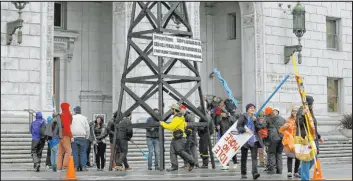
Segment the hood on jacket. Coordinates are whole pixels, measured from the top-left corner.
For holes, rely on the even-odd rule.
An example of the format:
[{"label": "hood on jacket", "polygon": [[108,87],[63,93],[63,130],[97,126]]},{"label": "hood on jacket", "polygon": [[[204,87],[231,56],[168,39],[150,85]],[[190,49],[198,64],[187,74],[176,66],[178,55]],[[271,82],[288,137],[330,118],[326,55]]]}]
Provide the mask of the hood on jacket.
[{"label": "hood on jacket", "polygon": [[61,105],[62,113],[65,114],[70,114],[70,104],[66,102],[63,102]]},{"label": "hood on jacket", "polygon": [[42,113],[40,112],[36,112],[36,120],[42,120],[43,118]]},{"label": "hood on jacket", "polygon": [[50,123],[51,123],[53,119],[52,116],[48,116],[47,118],[47,122]]}]

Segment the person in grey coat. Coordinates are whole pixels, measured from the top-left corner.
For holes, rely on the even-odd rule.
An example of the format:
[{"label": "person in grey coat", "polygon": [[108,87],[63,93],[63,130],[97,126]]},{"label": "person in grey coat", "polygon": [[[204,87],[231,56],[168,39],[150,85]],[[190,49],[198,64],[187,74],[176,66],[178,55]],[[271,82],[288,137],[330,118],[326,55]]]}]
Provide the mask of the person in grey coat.
[{"label": "person in grey coat", "polygon": [[283,150],[283,146],[282,141],[283,135],[279,133],[279,131],[280,127],[284,125],[285,120],[281,115],[280,117],[278,109],[275,109],[267,116],[265,120],[267,125],[268,131],[268,137],[269,142],[268,153],[268,167],[267,172],[271,174],[275,173],[275,170],[277,174],[282,174],[283,167],[282,156]]}]

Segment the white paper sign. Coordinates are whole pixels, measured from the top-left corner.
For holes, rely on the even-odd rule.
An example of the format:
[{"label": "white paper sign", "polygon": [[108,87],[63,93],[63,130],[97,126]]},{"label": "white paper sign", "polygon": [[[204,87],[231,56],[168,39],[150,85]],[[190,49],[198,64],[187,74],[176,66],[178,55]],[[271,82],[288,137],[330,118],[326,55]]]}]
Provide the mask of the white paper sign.
[{"label": "white paper sign", "polygon": [[153,55],[156,56],[166,57],[194,61],[202,62],[202,44],[200,40],[171,36],[160,34],[153,34]]},{"label": "white paper sign", "polygon": [[223,166],[226,166],[232,158],[245,143],[250,139],[253,134],[250,134],[246,132],[242,134],[239,134],[238,130],[236,129],[238,121],[234,123],[220,139],[213,148],[212,150],[214,154],[215,154],[217,158]]}]

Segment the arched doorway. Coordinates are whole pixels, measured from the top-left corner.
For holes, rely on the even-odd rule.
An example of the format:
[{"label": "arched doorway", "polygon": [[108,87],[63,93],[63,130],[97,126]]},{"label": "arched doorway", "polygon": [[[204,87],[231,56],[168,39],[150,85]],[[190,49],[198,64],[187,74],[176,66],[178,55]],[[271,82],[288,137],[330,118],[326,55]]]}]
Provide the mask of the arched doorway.
[{"label": "arched doorway", "polygon": [[251,2],[200,2],[200,38],[203,43],[203,55],[204,59],[201,65],[203,82],[203,89],[206,95],[215,95],[223,97],[227,97],[226,92],[216,76],[211,74],[214,68],[218,69],[232,91],[234,96],[240,103],[243,111],[247,103],[253,103],[259,105],[263,100],[263,87],[263,70],[262,47],[256,45],[262,43],[261,36],[262,31],[259,29],[263,24],[259,21],[262,17],[256,16],[255,9],[255,3]]}]

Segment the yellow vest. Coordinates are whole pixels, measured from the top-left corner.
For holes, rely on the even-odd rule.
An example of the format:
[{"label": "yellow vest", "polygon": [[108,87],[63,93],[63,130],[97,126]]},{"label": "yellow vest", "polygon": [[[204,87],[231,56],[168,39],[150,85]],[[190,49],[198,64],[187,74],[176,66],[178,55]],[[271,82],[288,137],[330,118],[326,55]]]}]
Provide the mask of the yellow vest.
[{"label": "yellow vest", "polygon": [[[171,123],[167,124],[169,123],[162,122],[161,125],[163,128],[169,130],[173,132],[177,130],[182,130],[183,132],[183,137],[186,137],[185,130],[184,132],[186,125],[186,124],[184,116],[179,116],[175,115],[172,120]],[[173,138],[174,138],[173,134],[172,137]]]}]

